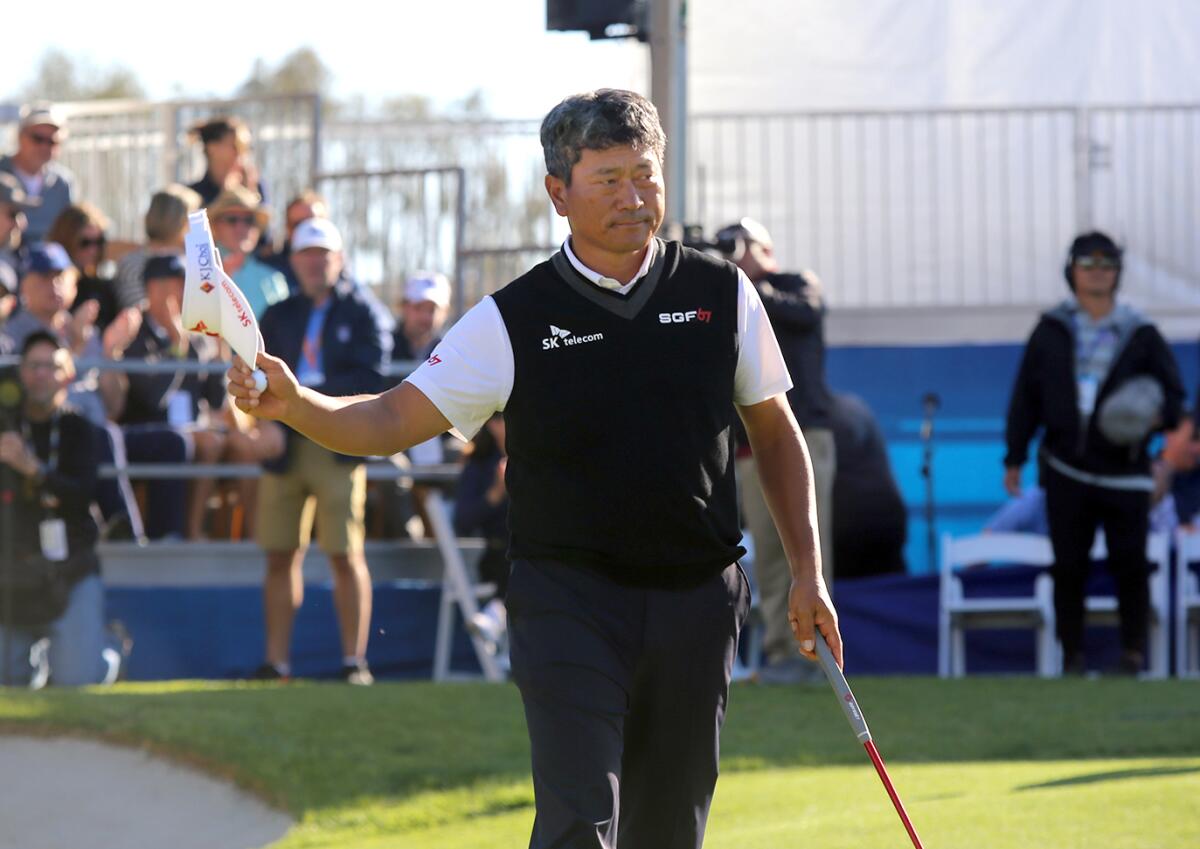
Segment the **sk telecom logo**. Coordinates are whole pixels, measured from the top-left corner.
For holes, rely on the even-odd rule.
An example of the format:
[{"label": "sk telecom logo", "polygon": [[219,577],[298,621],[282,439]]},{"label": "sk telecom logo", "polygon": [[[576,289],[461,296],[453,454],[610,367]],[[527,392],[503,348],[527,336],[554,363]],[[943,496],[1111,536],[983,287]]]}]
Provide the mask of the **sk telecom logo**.
[{"label": "sk telecom logo", "polygon": [[603,334],[599,333],[583,335],[574,335],[571,331],[549,324],[550,336],[542,339],[542,350],[556,349],[603,340]]},{"label": "sk telecom logo", "polygon": [[428,358],[427,363],[432,366],[438,364],[442,362],[441,358],[435,354],[433,354]]}]

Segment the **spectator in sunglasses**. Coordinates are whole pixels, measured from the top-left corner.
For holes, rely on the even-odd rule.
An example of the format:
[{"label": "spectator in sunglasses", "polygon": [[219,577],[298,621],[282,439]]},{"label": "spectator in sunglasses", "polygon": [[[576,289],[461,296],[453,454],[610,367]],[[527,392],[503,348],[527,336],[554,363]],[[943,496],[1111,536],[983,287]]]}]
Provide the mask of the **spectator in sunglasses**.
[{"label": "spectator in sunglasses", "polygon": [[268,306],[288,298],[289,290],[285,275],[268,265],[255,254],[256,246],[269,221],[270,214],[257,194],[241,186],[234,186],[223,191],[207,208],[214,238],[220,252],[224,269],[243,291],[256,317],[260,318]]},{"label": "spectator in sunglasses", "polygon": [[74,177],[66,168],[54,161],[67,134],[65,121],[60,112],[49,103],[40,102],[27,105],[21,109],[16,153],[0,157],[0,171],[10,173],[20,181],[27,196],[38,203],[26,207],[27,220],[25,238],[30,243],[45,240],[52,224],[62,210],[72,203],[74,192]]},{"label": "spectator in sunglasses", "polygon": [[1066,674],[1081,675],[1090,669],[1084,652],[1085,590],[1090,571],[1090,552],[1098,527],[1104,530],[1109,556],[1106,564],[1117,586],[1122,653],[1113,673],[1138,675],[1145,663],[1149,603],[1148,565],[1145,554],[1153,482],[1148,446],[1156,431],[1174,429],[1180,422],[1184,393],[1174,356],[1156,326],[1118,298],[1124,253],[1108,235],[1094,230],[1077,236],[1069,249],[1063,271],[1071,295],[1065,302],[1042,315],[1026,345],[1012,393],[1007,417],[1004,486],[1011,496],[1021,495],[1021,476],[1032,440],[1041,436],[1037,458],[1038,482],[1045,489],[1047,518],[1055,562],[1053,567],[1056,626]]},{"label": "spectator in sunglasses", "polygon": [[115,267],[106,257],[109,221],[102,211],[89,202],[67,205],[55,220],[48,234],[49,240],[63,246],[78,274],[77,294],[70,311],[76,313],[92,300],[97,304],[96,327],[101,330],[106,329],[120,311],[113,274]]}]

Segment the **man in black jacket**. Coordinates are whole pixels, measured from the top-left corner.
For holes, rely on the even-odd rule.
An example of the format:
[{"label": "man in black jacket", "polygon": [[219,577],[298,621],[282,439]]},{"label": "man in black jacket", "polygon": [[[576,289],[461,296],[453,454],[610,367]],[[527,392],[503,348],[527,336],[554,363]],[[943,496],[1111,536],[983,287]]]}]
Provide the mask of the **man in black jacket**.
[{"label": "man in black jacket", "polygon": [[[1155,430],[1173,428],[1179,421],[1184,395],[1174,357],[1158,330],[1136,311],[1116,301],[1122,252],[1108,235],[1093,231],[1074,239],[1064,273],[1074,296],[1042,316],[1026,347],[1009,406],[1006,431],[1005,486],[1012,496],[1020,493],[1020,475],[1031,439],[1042,431],[1038,476],[1046,492],[1051,541],[1054,549],[1055,608],[1066,673],[1081,674],[1087,669],[1083,648],[1085,585],[1090,567],[1089,555],[1098,526],[1105,531],[1109,569],[1117,583],[1122,653],[1116,672],[1136,675],[1144,664],[1148,610],[1148,566],[1145,555],[1152,481],[1147,446]],[[1143,400],[1127,401],[1142,390]]]},{"label": "man in black jacket", "polygon": [[[822,571],[828,586],[833,590],[834,564],[834,483],[837,464],[832,422],[833,399],[825,378],[824,318],[826,309],[820,280],[811,269],[796,273],[783,273],[774,254],[773,242],[766,228],[754,219],[744,218],[719,230],[715,242],[747,276],[763,302],[794,385],[787,393],[787,401],[803,433],[812,464]],[[764,499],[757,465],[743,439],[737,465],[745,519],[754,543],[754,569],[765,626],[764,645],[766,664],[758,679],[764,684],[781,684],[822,680],[820,670],[796,656],[787,619],[790,573],[787,557]]]},{"label": "man in black jacket", "polygon": [[49,680],[58,685],[75,686],[114,682],[122,657],[109,643],[104,617],[104,593],[96,549],[98,530],[90,512],[96,481],[97,434],[89,422],[66,405],[67,388],[76,376],[71,356],[59,339],[47,331],[35,331],[24,340],[18,374],[24,398],[18,410],[0,410],[0,479],[11,498],[11,563],[7,564],[13,592],[12,620],[0,629],[0,653],[9,653],[4,669],[15,674],[12,678],[38,688]]}]

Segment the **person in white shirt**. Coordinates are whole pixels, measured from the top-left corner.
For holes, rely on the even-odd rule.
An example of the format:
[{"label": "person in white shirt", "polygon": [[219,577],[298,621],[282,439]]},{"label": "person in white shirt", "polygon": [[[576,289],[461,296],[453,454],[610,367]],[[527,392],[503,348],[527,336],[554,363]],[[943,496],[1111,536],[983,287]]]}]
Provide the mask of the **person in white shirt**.
[{"label": "person in white shirt", "polygon": [[334,451],[388,455],[449,429],[469,438],[498,410],[506,421],[511,573],[507,597],[512,674],[522,694],[530,738],[537,812],[530,846],[698,848],[701,844],[717,772],[718,741],[739,630],[749,609],[749,587],[736,562],[741,555],[733,466],[733,416],[740,414],[763,470],[762,481],[794,574],[789,615],[800,652],[814,660],[816,639],[825,639],[840,664],[841,644],[836,615],[821,575],[808,456],[784,394],[791,383],[755,289],[733,265],[654,237],[663,220],[665,139],[654,106],[636,93],[607,89],[566,98],[541,125],[550,200],[572,229],[563,250],[467,312],[408,380],[383,394],[331,399],[302,386],[278,358],[261,353],[256,360],[269,379],[264,393],[253,388],[249,364],[237,362],[229,372],[231,393],[242,410],[282,421]]}]

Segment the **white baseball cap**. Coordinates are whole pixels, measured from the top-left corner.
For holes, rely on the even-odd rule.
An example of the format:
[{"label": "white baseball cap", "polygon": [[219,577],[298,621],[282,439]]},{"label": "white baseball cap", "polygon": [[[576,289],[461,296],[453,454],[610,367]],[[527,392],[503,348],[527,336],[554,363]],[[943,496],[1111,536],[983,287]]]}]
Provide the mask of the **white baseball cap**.
[{"label": "white baseball cap", "polygon": [[440,307],[446,307],[450,305],[451,287],[449,280],[444,274],[431,272],[418,272],[406,280],[404,299],[409,302],[414,303],[429,301]]},{"label": "white baseball cap", "polygon": [[290,243],[292,252],[299,252],[309,248],[321,248],[334,252],[339,252],[343,250],[343,240],[337,228],[330,220],[322,218],[310,218],[297,225],[291,237]]},{"label": "white baseball cap", "polygon": [[52,126],[59,130],[60,136],[65,136],[66,119],[61,110],[51,102],[39,101],[24,106],[20,111],[19,126],[21,130],[34,126],[43,125]]}]

